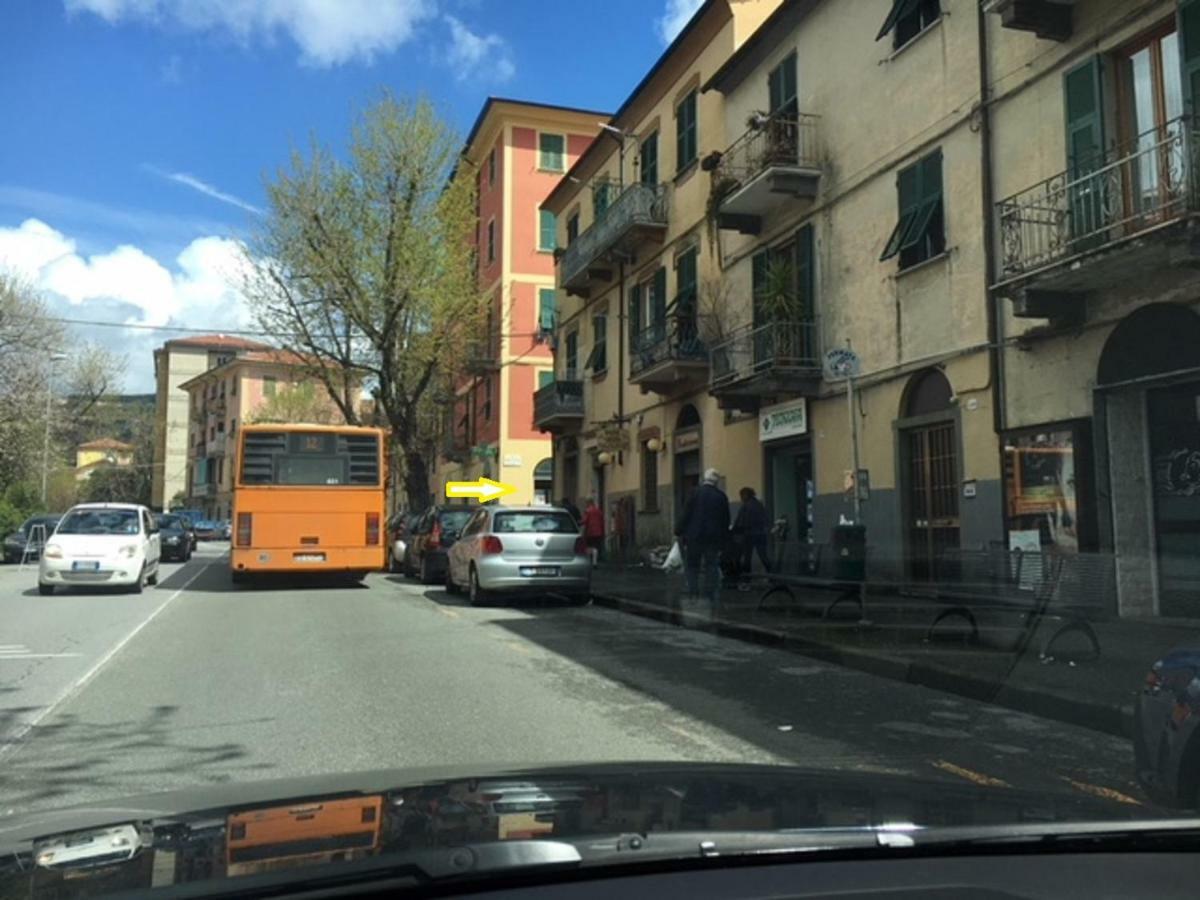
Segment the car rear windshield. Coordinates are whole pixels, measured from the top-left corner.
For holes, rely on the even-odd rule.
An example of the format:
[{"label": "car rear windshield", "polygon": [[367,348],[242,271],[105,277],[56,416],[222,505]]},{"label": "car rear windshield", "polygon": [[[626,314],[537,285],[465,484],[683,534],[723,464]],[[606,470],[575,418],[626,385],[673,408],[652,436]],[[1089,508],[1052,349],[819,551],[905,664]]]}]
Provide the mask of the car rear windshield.
[{"label": "car rear windshield", "polygon": [[496,514],[492,527],[495,533],[549,533],[572,534],[577,533],[579,529],[573,518],[565,512],[513,512]]},{"label": "car rear windshield", "polygon": [[473,514],[473,510],[465,510],[443,511],[438,516],[438,520],[442,529],[456,532],[460,532],[465,526]]},{"label": "car rear windshield", "polygon": [[181,530],[186,527],[180,517],[176,515],[163,515],[158,517],[158,521],[160,529],[177,529]]},{"label": "car rear windshield", "polygon": [[59,526],[56,533],[70,535],[126,535],[139,533],[139,518],[136,510],[118,509],[114,510],[81,510],[68,513]]}]

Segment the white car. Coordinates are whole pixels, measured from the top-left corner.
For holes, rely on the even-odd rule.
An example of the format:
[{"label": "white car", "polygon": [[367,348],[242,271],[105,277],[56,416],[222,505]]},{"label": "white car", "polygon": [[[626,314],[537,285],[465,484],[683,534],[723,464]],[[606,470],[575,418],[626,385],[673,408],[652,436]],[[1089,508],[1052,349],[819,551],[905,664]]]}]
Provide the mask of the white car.
[{"label": "white car", "polygon": [[73,506],[63,517],[47,543],[39,564],[39,592],[44,595],[52,594],[57,586],[124,586],[139,594],[144,586],[157,584],[160,554],[160,537],[155,519],[147,507],[135,504],[113,503],[90,503]]}]

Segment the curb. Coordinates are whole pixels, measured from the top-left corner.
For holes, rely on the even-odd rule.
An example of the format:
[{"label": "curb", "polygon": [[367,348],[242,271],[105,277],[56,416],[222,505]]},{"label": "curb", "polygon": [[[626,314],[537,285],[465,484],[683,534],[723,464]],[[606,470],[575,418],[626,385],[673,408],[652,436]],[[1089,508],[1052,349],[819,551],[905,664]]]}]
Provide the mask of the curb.
[{"label": "curb", "polygon": [[899,657],[842,647],[809,639],[802,636],[751,624],[719,620],[715,622],[706,616],[683,612],[676,613],[660,605],[609,595],[593,593],[593,604],[681,627],[703,627],[723,636],[749,643],[779,648],[814,659],[897,681],[912,684],[1128,739],[1133,737],[1133,703],[1122,705],[1106,704],[1008,685],[928,663],[910,661]]}]

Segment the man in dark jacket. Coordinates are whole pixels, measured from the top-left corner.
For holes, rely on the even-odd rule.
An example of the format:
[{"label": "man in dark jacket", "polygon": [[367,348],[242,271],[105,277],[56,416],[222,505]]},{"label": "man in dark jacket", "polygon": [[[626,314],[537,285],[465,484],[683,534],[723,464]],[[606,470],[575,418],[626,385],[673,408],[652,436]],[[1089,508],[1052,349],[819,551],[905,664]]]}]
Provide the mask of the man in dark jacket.
[{"label": "man in dark jacket", "polygon": [[753,564],[753,555],[755,551],[765,570],[769,573],[771,568],[767,553],[769,529],[769,517],[766,509],[751,487],[743,487],[739,493],[741,505],[732,530],[740,537],[741,561],[740,569],[741,579],[739,590],[749,590]]},{"label": "man in dark jacket", "polygon": [[676,526],[675,533],[682,543],[684,551],[686,588],[689,595],[695,597],[699,595],[700,572],[703,567],[706,591],[714,613],[719,609],[721,585],[720,557],[723,544],[729,534],[730,514],[728,498],[718,486],[720,476],[717,470],[710,468],[704,473],[702,483],[687,500],[683,513]]}]

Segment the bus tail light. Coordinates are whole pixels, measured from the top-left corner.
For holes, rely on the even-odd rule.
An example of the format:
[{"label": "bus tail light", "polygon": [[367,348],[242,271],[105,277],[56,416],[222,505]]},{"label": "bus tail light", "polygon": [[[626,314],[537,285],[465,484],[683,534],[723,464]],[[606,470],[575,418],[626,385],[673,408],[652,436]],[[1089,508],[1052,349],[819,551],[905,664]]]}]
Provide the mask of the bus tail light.
[{"label": "bus tail light", "polygon": [[236,542],[238,547],[249,547],[251,544],[252,530],[252,513],[238,512],[237,517]]},{"label": "bus tail light", "polygon": [[503,546],[501,540],[497,537],[493,535],[488,535],[482,538],[481,549],[482,554],[487,555],[497,555],[503,553]]},{"label": "bus tail light", "polygon": [[366,544],[370,546],[378,545],[380,541],[380,517],[378,513],[372,512],[366,513]]}]

